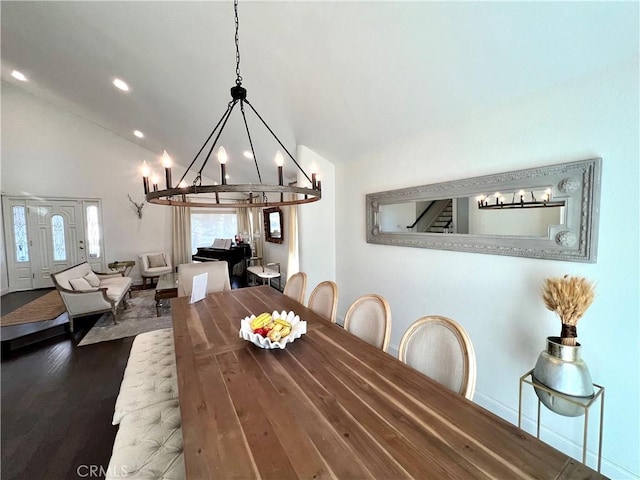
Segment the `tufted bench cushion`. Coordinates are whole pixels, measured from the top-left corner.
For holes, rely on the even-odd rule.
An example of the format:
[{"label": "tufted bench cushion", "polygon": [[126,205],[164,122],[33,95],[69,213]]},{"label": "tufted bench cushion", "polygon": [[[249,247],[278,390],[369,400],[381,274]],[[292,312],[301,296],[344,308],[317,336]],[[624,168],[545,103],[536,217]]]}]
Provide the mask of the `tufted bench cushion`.
[{"label": "tufted bench cushion", "polygon": [[122,418],[115,440],[111,459],[107,471],[106,480],[127,478],[134,479],[182,480],[186,478],[183,451],[183,444],[179,406],[177,400],[168,400],[128,414]]},{"label": "tufted bench cushion", "polygon": [[178,399],[178,391],[173,330],[169,328],[140,334],[134,340],[117,399],[112,423],[116,425],[120,423],[125,415],[158,403]]}]

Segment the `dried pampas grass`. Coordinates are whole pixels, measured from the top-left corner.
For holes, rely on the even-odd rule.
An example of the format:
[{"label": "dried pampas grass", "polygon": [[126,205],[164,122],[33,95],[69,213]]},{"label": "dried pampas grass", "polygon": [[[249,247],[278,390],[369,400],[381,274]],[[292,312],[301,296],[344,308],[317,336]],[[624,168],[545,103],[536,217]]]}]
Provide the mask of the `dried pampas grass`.
[{"label": "dried pampas grass", "polygon": [[565,345],[576,345],[576,327],[577,323],[592,303],[595,297],[595,287],[593,283],[582,277],[571,277],[567,275],[563,277],[548,278],[544,280],[542,295],[546,308],[556,313],[562,322],[561,343]]}]

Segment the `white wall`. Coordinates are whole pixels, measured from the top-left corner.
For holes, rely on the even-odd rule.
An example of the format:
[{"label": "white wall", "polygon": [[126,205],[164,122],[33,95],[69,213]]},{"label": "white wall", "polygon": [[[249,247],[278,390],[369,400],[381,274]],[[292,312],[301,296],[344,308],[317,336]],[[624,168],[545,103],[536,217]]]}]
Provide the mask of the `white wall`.
[{"label": "white wall", "polygon": [[[403,332],[415,319],[427,314],[442,314],[455,319],[467,329],[476,350],[478,373],[475,401],[510,421],[517,422],[519,377],[533,367],[547,336],[560,334],[560,321],[544,307],[539,293],[542,280],[549,275],[579,274],[597,282],[597,298],[578,326],[579,339],[594,381],[606,387],[603,472],[616,479],[640,476],[640,444],[639,267],[639,191],[638,59],[627,62],[539,92],[466,121],[407,140],[397,139],[385,150],[338,169],[337,205],[337,277],[340,290],[338,312],[342,317],[349,304],[360,295],[376,291],[390,301],[393,318],[391,350],[396,350]],[[601,156],[603,165],[598,263],[588,264],[367,244],[365,238],[365,194],[381,191]],[[566,419],[544,410],[542,439],[581,459],[582,419]],[[535,415],[535,394],[525,391],[525,409],[529,431]],[[597,405],[589,438],[591,454],[597,447]]]},{"label": "white wall", "polygon": [[136,260],[137,264],[131,274],[136,280],[140,279],[138,254],[147,251],[171,251],[171,208],[149,204],[145,205],[143,219],[138,219],[127,197],[128,192],[137,203],[143,199],[140,165],[144,159],[150,164],[158,164],[158,155],[62,109],[28,94],[6,82],[2,82],[2,169],[1,188],[3,194],[55,197],[79,197],[102,198],[106,263],[117,260]]},{"label": "white wall", "polygon": [[[309,148],[301,145],[297,149],[297,160],[308,174],[315,165],[317,172],[317,178],[322,181],[322,198],[319,202],[303,205],[298,210],[300,263],[300,270],[308,274],[306,299],[314,287],[319,283],[326,280],[336,281],[336,174],[334,165]],[[308,181],[299,174],[298,181],[300,185],[308,184]]]}]

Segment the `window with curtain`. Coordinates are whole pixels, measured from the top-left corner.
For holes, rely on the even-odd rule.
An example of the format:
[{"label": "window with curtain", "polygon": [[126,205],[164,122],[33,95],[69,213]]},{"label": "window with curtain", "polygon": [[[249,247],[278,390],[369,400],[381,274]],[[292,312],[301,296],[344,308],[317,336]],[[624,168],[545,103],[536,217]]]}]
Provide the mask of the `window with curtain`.
[{"label": "window with curtain", "polygon": [[216,238],[228,238],[233,239],[238,232],[238,219],[235,210],[219,210],[191,209],[191,245],[192,253],[195,254],[198,247],[204,247],[211,246]]}]

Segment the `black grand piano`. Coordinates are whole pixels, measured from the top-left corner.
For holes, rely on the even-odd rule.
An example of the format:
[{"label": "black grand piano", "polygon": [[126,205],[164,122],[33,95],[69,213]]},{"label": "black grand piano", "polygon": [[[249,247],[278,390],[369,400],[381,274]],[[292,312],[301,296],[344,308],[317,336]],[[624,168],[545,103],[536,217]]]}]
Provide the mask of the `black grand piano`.
[{"label": "black grand piano", "polygon": [[[207,247],[198,247],[196,254],[192,255],[192,260],[201,262],[206,261],[214,261],[219,260],[227,261],[228,265],[230,279],[233,277],[233,269],[235,265],[241,262],[243,263],[243,267],[246,267],[247,261],[251,256],[251,246],[245,243],[241,243],[226,249]],[[246,275],[246,268],[243,268],[244,275]]]}]

